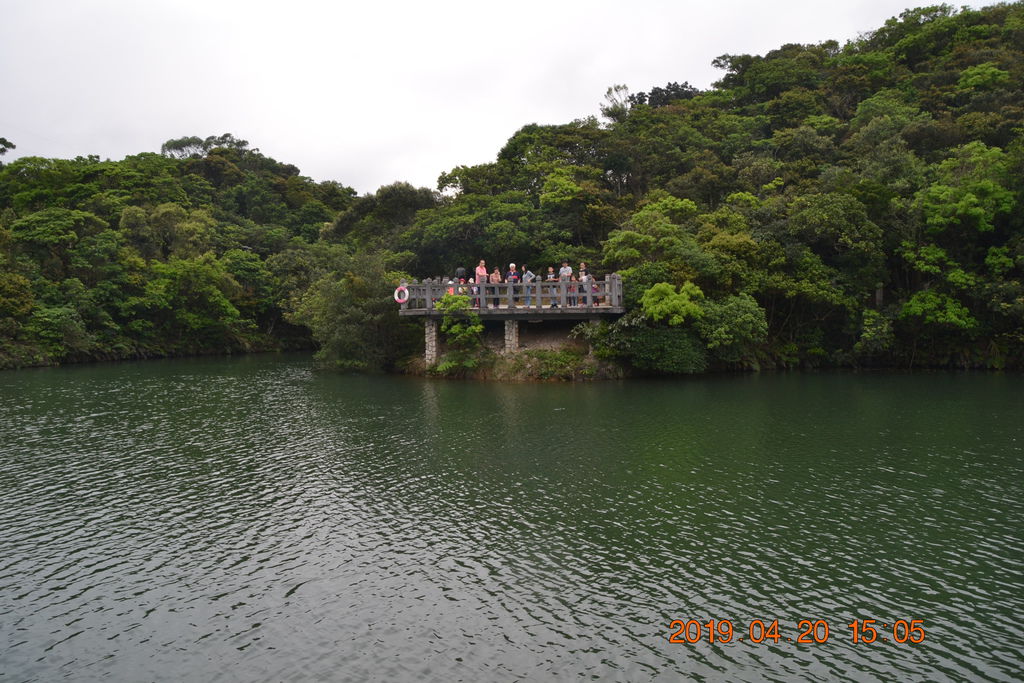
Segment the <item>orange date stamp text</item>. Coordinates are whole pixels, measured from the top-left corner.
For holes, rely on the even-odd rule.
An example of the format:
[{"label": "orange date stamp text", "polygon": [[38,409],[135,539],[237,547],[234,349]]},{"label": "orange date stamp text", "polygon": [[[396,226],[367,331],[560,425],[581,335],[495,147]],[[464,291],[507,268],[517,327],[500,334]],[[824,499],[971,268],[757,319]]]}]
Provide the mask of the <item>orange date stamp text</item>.
[{"label": "orange date stamp text", "polygon": [[[778,618],[770,621],[755,619],[747,623],[734,623],[730,620],[711,620],[705,621],[676,619],[669,622],[669,643],[687,643],[692,644],[704,641],[711,643],[747,642],[757,644],[767,641],[772,643],[793,642],[800,644],[822,644],[828,642],[833,633],[827,620],[819,619],[815,620],[807,619],[799,620],[792,631],[780,626]],[[853,643],[893,642],[900,644],[918,644],[925,640],[924,621],[920,619],[884,621],[873,619],[856,619],[845,625]]]}]

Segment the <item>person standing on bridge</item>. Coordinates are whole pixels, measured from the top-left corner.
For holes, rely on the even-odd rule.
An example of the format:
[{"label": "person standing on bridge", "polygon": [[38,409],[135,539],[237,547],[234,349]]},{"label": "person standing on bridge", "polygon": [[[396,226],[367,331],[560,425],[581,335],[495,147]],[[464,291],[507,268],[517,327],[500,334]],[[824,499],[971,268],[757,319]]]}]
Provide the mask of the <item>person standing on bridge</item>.
[{"label": "person standing on bridge", "polygon": [[525,304],[528,309],[531,306],[532,300],[531,290],[532,284],[536,279],[536,275],[531,272],[525,263],[523,267],[522,281],[524,285],[525,293]]},{"label": "person standing on bridge", "polygon": [[561,295],[561,291],[566,291],[568,300],[567,303],[568,306],[575,306],[576,303],[574,293],[576,287],[572,284],[573,276],[573,270],[567,260],[563,260],[561,268],[559,270],[559,277],[560,287],[559,298]]},{"label": "person standing on bridge", "polygon": [[475,282],[477,286],[478,293],[480,297],[477,301],[477,305],[478,309],[482,305],[486,306],[486,289],[484,286],[488,280],[488,272],[486,268],[485,260],[481,259],[478,265],[475,269]]},{"label": "person standing on bridge", "polygon": [[[553,266],[549,266],[547,270],[546,282],[553,283],[557,282],[558,278]],[[558,307],[557,298],[557,294],[556,294],[553,286],[549,288],[549,303],[551,308]]]},{"label": "person standing on bridge", "polygon": [[[489,277],[490,282],[493,286],[502,283],[502,277],[498,267],[496,265]],[[493,303],[491,303],[491,307],[498,308],[500,304],[500,300],[498,294],[498,287],[492,287],[491,290],[493,291],[494,297]]]},{"label": "person standing on bridge", "polygon": [[505,278],[505,282],[510,284],[513,295],[513,305],[518,304],[518,298],[515,294],[516,289],[515,285],[519,283],[520,279],[520,273],[516,270],[517,267],[515,263],[509,263],[509,270],[506,274]]}]

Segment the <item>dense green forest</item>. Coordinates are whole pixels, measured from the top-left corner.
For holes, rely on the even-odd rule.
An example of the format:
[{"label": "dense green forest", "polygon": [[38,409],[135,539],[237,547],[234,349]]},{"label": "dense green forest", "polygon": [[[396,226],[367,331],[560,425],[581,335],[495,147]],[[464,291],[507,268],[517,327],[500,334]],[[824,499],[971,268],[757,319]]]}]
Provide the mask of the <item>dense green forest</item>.
[{"label": "dense green forest", "polygon": [[[707,92],[675,82],[640,93],[619,85],[609,88],[599,115],[559,125],[526,125],[512,136],[491,163],[442,172],[435,190],[397,183],[363,196],[336,182],[315,182],[233,136],[185,137],[123,160],[21,158],[0,166],[0,366],[317,346],[321,362],[344,369],[390,369],[421,349],[419,326],[399,320],[389,293],[399,278],[447,273],[481,259],[545,266],[569,258],[624,275],[630,311],[616,323],[586,330],[588,339],[602,357],[647,373],[685,373],[716,369],[842,366],[1024,368],[1024,7],[1020,2],[974,10],[939,6],[910,10],[848,44],[785,45],[763,56],[724,55],[713,61],[724,76]],[[0,154],[18,142],[1,138]]]}]

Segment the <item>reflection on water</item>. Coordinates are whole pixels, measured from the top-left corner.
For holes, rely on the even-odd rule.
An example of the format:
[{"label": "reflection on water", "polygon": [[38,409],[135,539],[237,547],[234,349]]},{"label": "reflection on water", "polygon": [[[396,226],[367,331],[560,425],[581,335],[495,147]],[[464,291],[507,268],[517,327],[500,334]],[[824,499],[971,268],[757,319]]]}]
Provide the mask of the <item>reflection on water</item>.
[{"label": "reflection on water", "polygon": [[[1022,668],[1022,431],[1019,377],[991,375],[775,375],[705,378],[679,382],[507,385],[313,374],[302,356],[118,364],[0,373],[0,660],[5,680],[567,680],[586,677],[601,680],[1016,680]],[[754,619],[780,620],[780,642],[668,643],[671,620],[732,620],[738,638]],[[852,619],[924,620],[923,644],[851,643]],[[822,644],[795,643],[801,619],[828,621],[831,637]]]}]

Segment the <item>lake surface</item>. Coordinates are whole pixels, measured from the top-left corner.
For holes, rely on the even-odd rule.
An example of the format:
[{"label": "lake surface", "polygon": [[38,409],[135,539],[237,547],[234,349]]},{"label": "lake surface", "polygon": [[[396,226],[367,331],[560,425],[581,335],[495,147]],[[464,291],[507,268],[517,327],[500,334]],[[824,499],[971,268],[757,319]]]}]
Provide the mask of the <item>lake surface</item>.
[{"label": "lake surface", "polygon": [[[1019,374],[778,374],[584,384],[494,384],[383,377],[345,377],[311,371],[308,356],[154,361],[0,373],[0,681],[650,681],[701,680],[1012,681],[1024,671],[1024,398]],[[671,621],[732,621],[734,641],[710,643],[704,628],[697,643],[669,643]],[[828,623],[828,640],[798,644],[803,620]],[[875,618],[877,641],[853,643],[850,622]],[[759,619],[768,627],[777,618],[779,639],[753,643]]]}]

